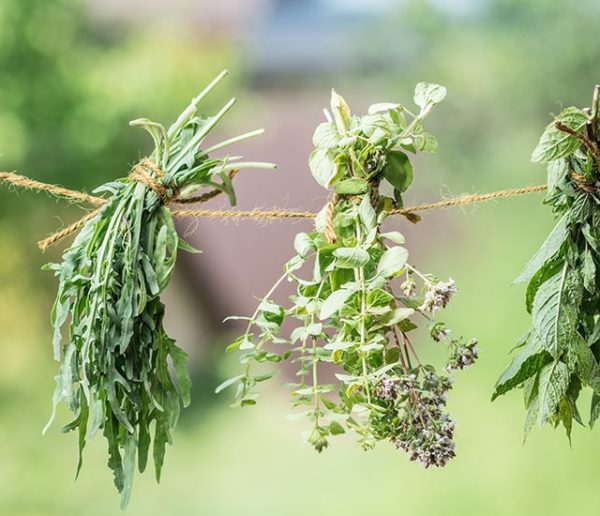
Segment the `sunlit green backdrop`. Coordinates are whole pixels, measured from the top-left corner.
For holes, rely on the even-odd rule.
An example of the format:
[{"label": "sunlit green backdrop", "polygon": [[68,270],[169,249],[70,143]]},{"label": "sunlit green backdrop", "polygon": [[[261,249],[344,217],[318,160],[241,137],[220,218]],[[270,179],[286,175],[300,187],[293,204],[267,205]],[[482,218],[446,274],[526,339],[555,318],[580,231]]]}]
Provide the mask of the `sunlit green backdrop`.
[{"label": "sunlit green backdrop", "polygon": [[[527,327],[522,288],[510,284],[553,223],[538,194],[428,215],[417,228],[407,229],[421,269],[456,279],[461,291],[445,317],[451,327],[481,339],[481,363],[462,376],[451,396],[450,407],[459,424],[457,431],[458,456],[445,470],[425,471],[385,443],[369,454],[361,451],[345,436],[319,457],[299,438],[303,425],[286,421],[287,401],[277,389],[271,389],[254,410],[231,411],[225,398],[207,402],[214,384],[196,370],[194,391],[202,393],[183,417],[174,446],[168,450],[162,484],[157,486],[150,474],[136,477],[129,515],[358,515],[369,514],[436,515],[531,515],[596,514],[600,505],[598,484],[600,445],[598,430],[576,429],[571,449],[562,431],[534,430],[523,446],[523,409],[518,393],[491,403],[493,383],[506,362],[511,345]],[[407,45],[413,54],[400,66],[394,62],[364,74],[298,78],[294,88],[312,88],[326,97],[329,88],[361,90],[365,102],[409,98],[413,84],[423,79],[447,85],[450,95],[429,123],[441,142],[441,154],[418,161],[415,186],[420,198],[435,199],[442,194],[492,190],[544,182],[544,170],[529,163],[529,154],[550,114],[569,104],[588,105],[593,85],[600,80],[599,7],[594,1],[492,0],[452,4],[478,4],[472,15],[457,14],[442,1],[416,1],[399,3],[389,46]],[[84,6],[72,0],[2,0],[0,12],[0,169],[14,169],[43,180],[91,189],[143,155],[147,142],[126,124],[140,114],[168,121],[194,92],[224,66],[236,71],[228,87],[243,95],[252,73],[236,39],[204,37],[170,18],[168,24],[145,18],[143,23],[104,23],[91,20]],[[59,225],[54,215],[71,219],[77,212],[40,195],[7,193],[3,187],[0,200],[0,515],[117,515],[118,502],[105,461],[105,444],[99,439],[90,445],[81,477],[74,485],[75,438],[54,430],[42,438],[41,431],[48,413],[56,366],[51,359],[48,314],[56,284],[38,268],[56,253],[41,257],[33,242]],[[227,373],[232,366],[216,347],[206,368]],[[401,229],[408,223],[399,219],[392,224]],[[378,32],[367,19],[365,31]]]}]

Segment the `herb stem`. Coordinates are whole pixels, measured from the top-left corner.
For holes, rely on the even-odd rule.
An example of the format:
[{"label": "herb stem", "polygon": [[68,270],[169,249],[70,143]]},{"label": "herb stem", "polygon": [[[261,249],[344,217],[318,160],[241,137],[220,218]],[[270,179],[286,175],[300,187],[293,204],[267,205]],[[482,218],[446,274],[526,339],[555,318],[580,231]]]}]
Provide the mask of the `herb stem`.
[{"label": "herb stem", "polygon": [[[359,286],[361,297],[360,328],[360,350],[363,382],[367,396],[367,400],[370,405],[371,399],[370,387],[368,381],[368,371],[365,351],[363,350],[366,343],[366,289],[364,271],[364,267],[362,266],[354,269],[356,280]],[[358,245],[362,244],[362,237],[361,222],[357,220],[356,225],[357,246]]]}]

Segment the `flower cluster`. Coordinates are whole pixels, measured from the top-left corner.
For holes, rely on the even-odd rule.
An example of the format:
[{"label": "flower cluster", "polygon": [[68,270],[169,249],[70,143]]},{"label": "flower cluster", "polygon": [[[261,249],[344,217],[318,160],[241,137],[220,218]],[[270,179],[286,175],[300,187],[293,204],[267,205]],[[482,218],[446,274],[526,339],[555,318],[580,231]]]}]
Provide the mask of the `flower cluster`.
[{"label": "flower cluster", "polygon": [[452,342],[453,350],[446,367],[447,372],[453,372],[457,370],[466,368],[474,363],[478,357],[478,349],[477,345],[478,343],[477,339],[472,338],[465,344],[459,341]]},{"label": "flower cluster", "polygon": [[376,386],[375,391],[375,396],[383,400],[388,401],[394,401],[397,397],[398,393],[402,386],[402,382],[400,378],[396,378],[384,375]]},{"label": "flower cluster", "polygon": [[439,310],[446,307],[452,297],[457,291],[456,285],[453,279],[450,279],[446,282],[437,282],[428,284],[423,303],[418,309],[422,312],[427,312],[434,313]]},{"label": "flower cluster", "polygon": [[420,367],[413,372],[393,377],[388,375],[383,376],[378,382],[375,389],[375,395],[387,405],[389,412],[395,412],[394,426],[385,428],[387,435],[398,448],[406,452],[411,460],[419,463],[425,467],[435,466],[442,467],[455,456],[453,436],[455,425],[445,410],[446,404],[446,394],[452,385],[451,379],[445,376],[437,376],[429,366],[421,382],[417,376],[426,369]]},{"label": "flower cluster", "polygon": [[455,444],[453,440],[455,425],[445,410],[446,406],[446,392],[452,387],[449,378],[443,377],[430,373],[424,379],[420,388],[413,388],[408,396],[405,415],[400,421],[398,428],[398,433],[395,443],[398,448],[406,452],[412,461],[416,461],[426,468],[431,466],[444,467],[455,455]]},{"label": "flower cluster", "polygon": [[407,277],[407,278],[400,286],[404,295],[408,297],[411,297],[415,295],[416,289],[416,284],[415,280],[411,277]]},{"label": "flower cluster", "polygon": [[431,326],[430,334],[432,338],[435,342],[439,342],[443,340],[448,339],[450,335],[450,329],[447,328],[444,323],[438,322]]}]

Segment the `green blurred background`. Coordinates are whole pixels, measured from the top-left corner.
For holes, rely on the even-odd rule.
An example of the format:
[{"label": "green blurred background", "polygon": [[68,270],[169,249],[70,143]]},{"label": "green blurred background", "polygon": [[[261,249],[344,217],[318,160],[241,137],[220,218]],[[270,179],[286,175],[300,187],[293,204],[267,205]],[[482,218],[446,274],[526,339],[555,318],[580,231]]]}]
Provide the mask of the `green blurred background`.
[{"label": "green blurred background", "polygon": [[[278,173],[256,172],[238,179],[240,206],[283,206],[316,210],[325,200],[305,167],[312,129],[333,85],[358,109],[379,101],[409,102],[415,82],[424,80],[447,85],[450,94],[427,125],[440,139],[441,153],[417,159],[415,185],[406,202],[544,182],[545,171],[529,163],[529,155],[550,115],[568,105],[588,106],[593,86],[598,81],[600,5],[593,0],[402,0],[295,0],[149,1],[1,0],[0,11],[0,170],[16,170],[38,179],[89,190],[127,170],[149,147],[144,135],[126,126],[129,120],[143,115],[168,123],[197,91],[222,68],[232,69],[231,79],[205,106],[210,112],[233,91],[241,100],[239,108],[222,129],[224,135],[262,125],[272,131],[251,151],[252,157],[283,162]],[[423,470],[387,443],[368,453],[359,450],[348,435],[337,438],[322,456],[301,441],[302,424],[284,419],[290,410],[284,392],[272,381],[255,409],[230,410],[228,395],[212,396],[213,387],[237,366],[222,350],[237,328],[220,324],[224,314],[247,312],[292,252],[292,234],[309,226],[277,222],[267,226],[202,221],[190,228],[205,254],[182,258],[168,298],[168,328],[190,352],[195,385],[193,406],[184,413],[158,487],[149,473],[136,477],[129,515],[284,515],[329,514],[477,515],[596,514],[600,505],[598,435],[577,427],[571,449],[562,431],[535,429],[523,447],[523,406],[518,392],[490,403],[494,381],[508,360],[508,350],[528,326],[523,289],[510,283],[553,225],[540,193],[490,204],[427,214],[416,228],[399,218],[389,223],[407,234],[409,248],[420,269],[455,278],[461,291],[444,317],[455,332],[481,339],[481,362],[458,379],[449,406],[457,422],[458,457],[442,470]],[[50,274],[39,271],[43,262],[60,257],[60,248],[41,256],[34,241],[78,216],[80,210],[39,194],[15,192],[2,187],[0,203],[0,515],[118,515],[118,499],[105,464],[105,443],[99,438],[89,446],[81,478],[73,485],[76,457],[75,436],[59,434],[58,425],[42,438],[57,366],[51,359],[49,313],[56,285]]]}]

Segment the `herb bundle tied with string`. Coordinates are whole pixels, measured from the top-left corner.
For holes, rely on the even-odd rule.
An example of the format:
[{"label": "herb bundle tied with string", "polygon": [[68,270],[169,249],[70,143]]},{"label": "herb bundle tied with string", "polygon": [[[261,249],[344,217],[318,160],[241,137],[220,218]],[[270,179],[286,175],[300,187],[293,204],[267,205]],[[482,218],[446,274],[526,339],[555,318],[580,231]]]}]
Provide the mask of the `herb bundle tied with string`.
[{"label": "herb bundle tied with string", "polygon": [[[147,119],[134,120],[130,125],[144,127],[152,136],[155,146],[152,154],[135,165],[128,177],[105,184],[95,191],[107,200],[98,210],[89,215],[74,242],[65,252],[61,263],[46,266],[59,278],[59,289],[52,313],[55,359],[62,361],[57,378],[52,419],[58,402],[64,401],[76,416],[62,431],[79,431],[79,474],[85,443],[101,430],[108,443],[108,464],[114,475],[114,483],[122,496],[121,505],[126,506],[130,495],[136,464],[140,472],[145,470],[151,449],[157,481],[161,478],[166,443],[170,443],[181,407],[190,403],[190,380],[187,368],[187,356],[167,334],[163,326],[164,305],[159,300],[171,277],[179,248],[192,252],[197,251],[178,236],[168,203],[201,201],[223,192],[235,203],[232,176],[238,169],[248,167],[273,167],[269,164],[240,162],[238,157],[211,157],[212,152],[261,133],[255,131],[200,149],[209,133],[235,103],[233,98],[215,115],[206,117],[199,114],[197,106],[227,73],[223,72],[193,100],[169,129]],[[211,187],[211,191],[197,198],[192,195],[201,187]],[[170,361],[175,374],[171,374]]]},{"label": "herb bundle tied with string", "polygon": [[532,327],[517,343],[514,359],[498,380],[493,399],[517,387],[522,387],[527,413],[525,427],[526,436],[533,426],[549,423],[555,427],[562,423],[570,440],[573,422],[584,424],[577,403],[583,388],[588,387],[592,393],[588,419],[591,427],[600,413],[600,292],[597,272],[600,268],[600,138],[598,132],[598,104],[600,86],[595,87],[591,109],[566,108],[548,125],[532,155],[532,162],[548,162],[547,179],[548,192],[544,202],[550,206],[558,221],[541,247],[526,265],[515,283],[528,282],[526,293],[526,308],[531,315]]},{"label": "herb bundle tied with string", "polygon": [[[305,437],[319,452],[327,447],[331,436],[355,430],[360,446],[368,450],[381,440],[389,440],[423,466],[444,466],[454,455],[454,424],[446,409],[446,394],[451,387],[453,373],[473,363],[478,354],[476,342],[453,338],[444,323],[432,321],[434,314],[445,307],[457,290],[454,281],[439,281],[435,276],[422,273],[409,261],[403,235],[396,231],[383,232],[381,226],[389,212],[402,206],[402,196],[412,182],[413,170],[407,153],[434,152],[439,148],[435,137],[424,129],[423,120],[446,95],[444,87],[420,82],[413,97],[419,109],[416,115],[400,104],[375,104],[365,116],[353,116],[346,102],[333,91],[330,112],[324,111],[328,120],[317,127],[313,139],[315,147],[308,163],[318,184],[333,190],[330,200],[317,217],[314,232],[297,234],[294,244],[297,254],[284,266],[284,274],[266,294],[251,317],[233,317],[247,322],[247,330],[228,347],[228,351],[239,350],[243,372],[219,385],[217,392],[234,385],[236,405],[246,406],[256,404],[256,385],[276,375],[276,367],[262,369],[261,364],[291,362],[297,366],[297,381],[289,384],[294,407],[300,408],[291,417],[307,418],[312,423]],[[427,325],[433,344],[449,351],[445,371],[437,371],[434,366],[420,363],[414,331],[420,319]],[[298,286],[288,309],[273,301],[274,291],[287,279]],[[282,336],[281,327],[287,319],[295,325],[289,336]],[[322,382],[334,370],[336,383]],[[419,218],[412,214],[406,214],[413,222]]]}]

